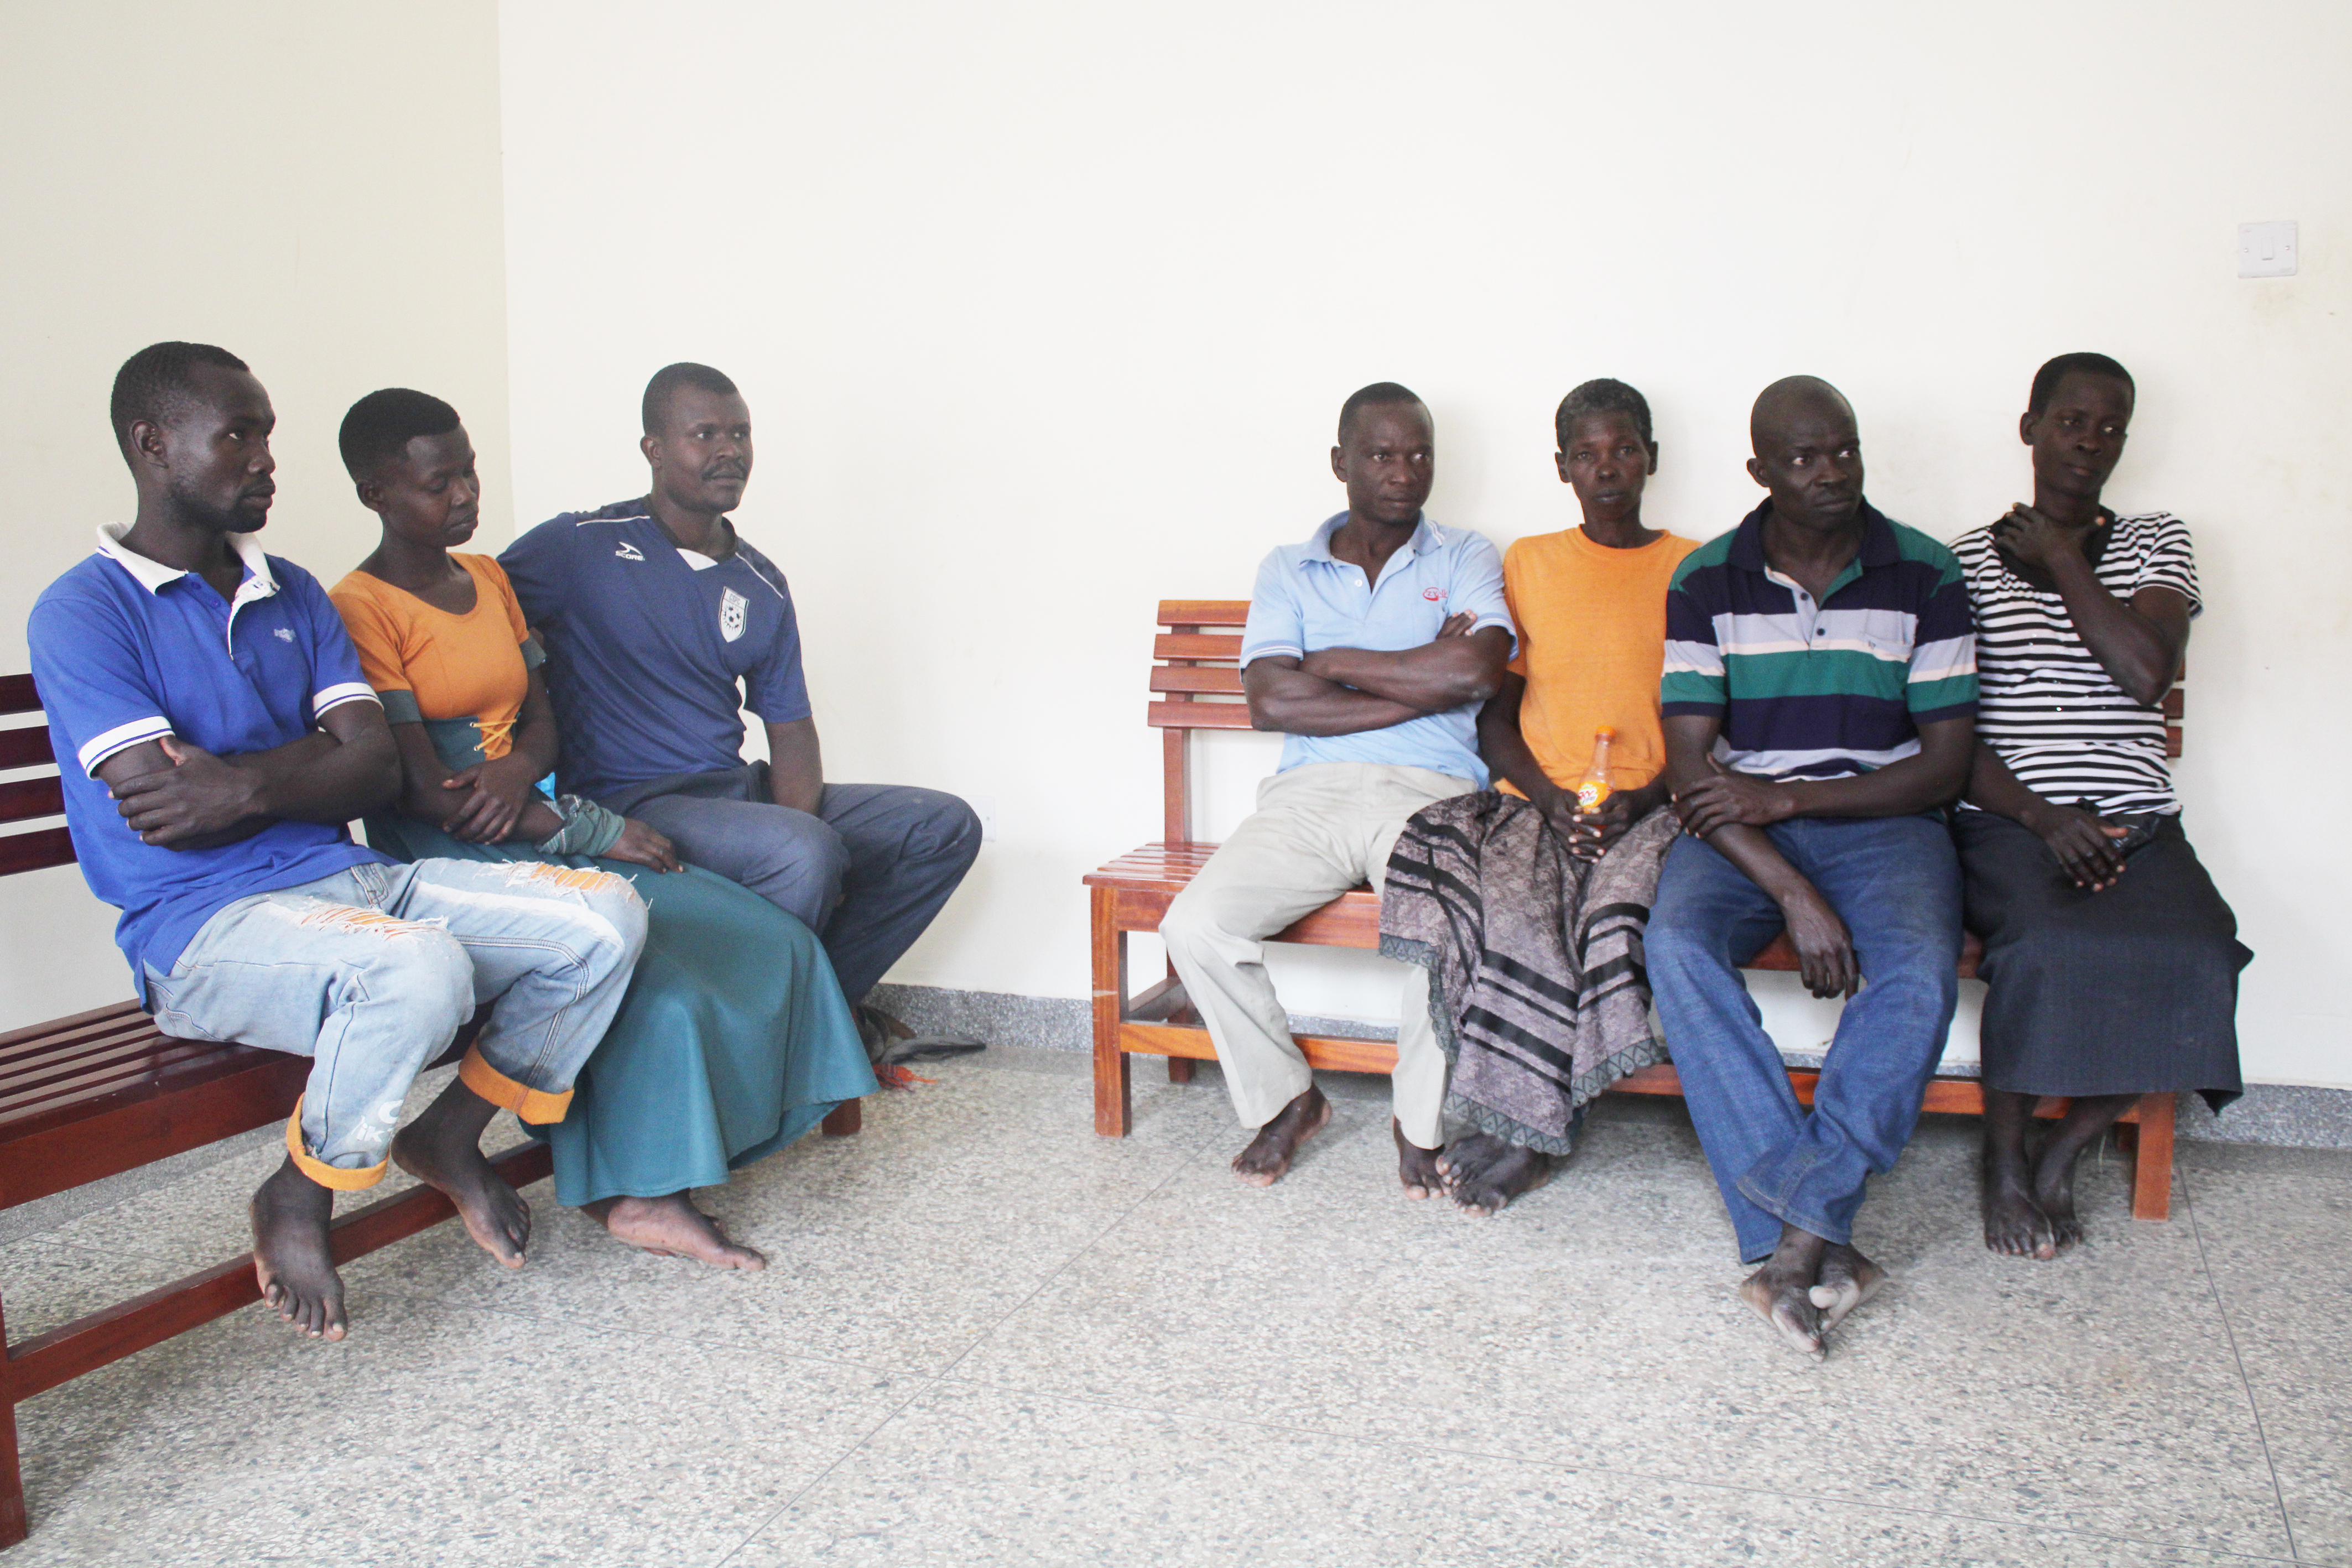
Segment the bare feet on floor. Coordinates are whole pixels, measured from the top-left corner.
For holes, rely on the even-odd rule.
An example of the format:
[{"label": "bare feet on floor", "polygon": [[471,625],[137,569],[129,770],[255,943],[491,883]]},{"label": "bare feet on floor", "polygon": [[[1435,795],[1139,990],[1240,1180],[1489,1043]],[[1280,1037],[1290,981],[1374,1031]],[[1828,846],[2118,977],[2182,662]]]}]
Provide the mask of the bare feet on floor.
[{"label": "bare feet on floor", "polygon": [[329,1238],[333,1192],[309,1178],[289,1158],[257,1191],[249,1205],[257,1276],[263,1300],[283,1320],[307,1336],[336,1341],[345,1337],[348,1326],[340,1279],[333,1266]]},{"label": "bare feet on floor", "polygon": [[2051,1251],[2036,1254],[2046,1259],[2059,1250],[2084,1240],[2084,1232],[2077,1216],[2074,1195],[2074,1174],[2084,1145],[2063,1136],[2063,1129],[2046,1138],[2035,1164],[2032,1186],[2033,1201],[2046,1218],[2053,1240]]},{"label": "bare feet on floor", "polygon": [[1774,1254],[1739,1287],[1739,1295],[1790,1346],[1815,1359],[1824,1355],[1822,1320],[1811,1292],[1821,1281],[1822,1261],[1829,1244],[1823,1239],[1788,1226]]},{"label": "bare feet on floor", "polygon": [[1442,1149],[1423,1149],[1410,1141],[1402,1132],[1401,1122],[1391,1117],[1392,1136],[1399,1151],[1399,1174],[1404,1195],[1411,1199],[1423,1199],[1444,1190]]},{"label": "bare feet on floor", "polygon": [[730,1241],[715,1219],[694,1206],[688,1191],[656,1197],[621,1197],[593,1201],[583,1210],[602,1223],[614,1238],[657,1256],[686,1256],[720,1269],[757,1271],[766,1268],[767,1260],[760,1251]]},{"label": "bare feet on floor", "polygon": [[1823,1312],[1821,1328],[1823,1334],[1835,1328],[1853,1310],[1874,1297],[1888,1280],[1885,1270],[1849,1244],[1831,1244],[1823,1253],[1817,1284],[1809,1291],[1811,1302]]},{"label": "bare feet on floor", "polygon": [[1331,1113],[1329,1103],[1318,1089],[1310,1086],[1260,1128],[1250,1143],[1232,1162],[1233,1172],[1247,1185],[1268,1186],[1286,1174],[1300,1147],[1328,1123]]},{"label": "bare feet on floor", "polygon": [[1982,1214],[1986,1246],[2000,1255],[2047,1260],[2055,1257],[2058,1242],[2051,1220],[2034,1200],[2022,1161],[2007,1161],[1989,1155],[1983,1168]]},{"label": "bare feet on floor", "polygon": [[432,1105],[393,1141],[392,1157],[404,1171],[449,1197],[473,1241],[509,1269],[520,1269],[530,1233],[529,1205],[498,1174],[479,1149],[479,1139],[496,1108],[454,1078]]},{"label": "bare feet on floor", "polygon": [[1476,1134],[1447,1145],[1439,1164],[1447,1190],[1465,1214],[1486,1218],[1507,1207],[1512,1200],[1546,1184],[1552,1175],[1555,1163],[1552,1156],[1508,1142],[1491,1134]]}]

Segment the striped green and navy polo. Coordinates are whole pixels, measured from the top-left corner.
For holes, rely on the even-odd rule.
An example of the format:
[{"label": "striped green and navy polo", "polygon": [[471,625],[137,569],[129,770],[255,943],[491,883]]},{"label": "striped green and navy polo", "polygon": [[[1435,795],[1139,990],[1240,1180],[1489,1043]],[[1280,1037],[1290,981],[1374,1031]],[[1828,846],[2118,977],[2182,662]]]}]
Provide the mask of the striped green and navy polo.
[{"label": "striped green and navy polo", "polygon": [[1979,695],[1972,617],[1960,567],[1947,547],[1863,504],[1864,534],[1859,551],[1819,601],[1766,560],[1762,532],[1772,504],[1767,499],[1732,532],[1704,544],[1680,564],[1668,589],[1661,716],[1706,716],[1723,720],[1715,756],[1732,769],[1783,779],[1822,779],[1859,775],[1917,753],[1919,725],[1974,716]]}]

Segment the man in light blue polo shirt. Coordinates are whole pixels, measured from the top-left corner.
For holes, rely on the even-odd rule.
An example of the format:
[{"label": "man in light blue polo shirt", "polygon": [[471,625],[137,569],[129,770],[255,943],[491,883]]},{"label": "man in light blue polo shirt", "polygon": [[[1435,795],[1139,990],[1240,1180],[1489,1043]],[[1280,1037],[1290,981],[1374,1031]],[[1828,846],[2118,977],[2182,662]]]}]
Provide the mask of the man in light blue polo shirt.
[{"label": "man in light blue polo shirt", "polygon": [[[433,860],[402,867],[350,839],[347,821],[391,803],[401,776],[393,739],[335,609],[311,575],[256,544],[274,496],[270,402],[241,360],[208,345],[162,342],[126,361],[112,390],[112,423],[140,497],[132,527],[101,528],[98,550],[43,591],[27,623],[33,671],[58,756],[68,830],[89,885],[122,912],[117,936],[142,998],[166,1035],[233,1041],[312,1057],[314,1067],[287,1129],[288,1159],[252,1199],[257,1271],[265,1301],[308,1335],[340,1340],[347,1323],[328,1238],[334,1193],[375,1184],[390,1158],[451,1197],[478,1244],[518,1268],[529,1236],[528,1208],[480,1154],[478,1137],[501,1105],[535,1123],[561,1120],[576,1071],[604,1034],[645,938],[645,908],[625,879],[541,866]],[[484,1002],[493,1012],[446,1092],[394,1138],[410,1082]]]},{"label": "man in light blue polo shirt", "polygon": [[[1210,1031],[1240,1121],[1257,1133],[1232,1166],[1243,1181],[1269,1186],[1330,1117],[1262,964],[1262,941],[1357,885],[1381,886],[1391,849],[1410,816],[1433,801],[1484,788],[1488,775],[1475,747],[1475,713],[1497,689],[1514,644],[1497,551],[1481,535],[1433,523],[1422,512],[1433,479],[1433,433],[1428,409],[1403,386],[1386,382],[1360,389],[1344,403],[1330,463],[1347,489],[1349,510],[1327,520],[1309,541],[1272,551],[1258,573],[1240,656],[1254,727],[1286,734],[1279,771],[1259,787],[1258,806],[1171,904],[1160,929],[1174,967]],[[1402,1185],[1413,1198],[1437,1191],[1446,1063],[1429,1010],[1426,969],[1405,965],[1392,1099]]]}]

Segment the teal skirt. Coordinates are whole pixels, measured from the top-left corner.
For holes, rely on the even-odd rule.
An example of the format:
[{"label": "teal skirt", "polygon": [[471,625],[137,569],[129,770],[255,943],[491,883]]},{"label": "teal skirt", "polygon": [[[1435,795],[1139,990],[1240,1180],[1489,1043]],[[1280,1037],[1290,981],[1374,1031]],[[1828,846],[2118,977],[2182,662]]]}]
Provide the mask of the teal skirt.
[{"label": "teal skirt", "polygon": [[542,861],[605,871],[629,879],[650,908],[649,936],[619,1014],[580,1074],[565,1120],[530,1132],[551,1143],[558,1202],[571,1207],[617,1196],[656,1197],[725,1183],[728,1172],[758,1160],[806,1134],[840,1103],[875,1092],[878,1086],[824,948],[803,923],[739,885],[695,866],[672,874],[611,859],[542,855],[523,843],[474,845],[413,820],[376,817],[365,822],[370,844],[397,858]]}]

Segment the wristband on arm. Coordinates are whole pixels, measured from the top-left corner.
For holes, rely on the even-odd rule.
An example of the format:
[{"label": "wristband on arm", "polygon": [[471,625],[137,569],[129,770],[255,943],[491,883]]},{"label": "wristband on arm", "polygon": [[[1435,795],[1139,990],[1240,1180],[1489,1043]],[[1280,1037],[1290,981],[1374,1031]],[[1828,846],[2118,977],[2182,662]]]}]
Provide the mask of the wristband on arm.
[{"label": "wristband on arm", "polygon": [[560,831],[533,846],[540,852],[557,855],[603,856],[615,844],[625,830],[625,819],[585,798],[568,794],[556,798],[551,806],[564,821]]}]

